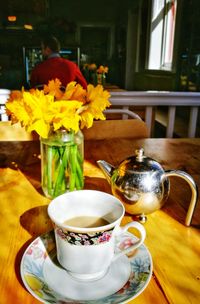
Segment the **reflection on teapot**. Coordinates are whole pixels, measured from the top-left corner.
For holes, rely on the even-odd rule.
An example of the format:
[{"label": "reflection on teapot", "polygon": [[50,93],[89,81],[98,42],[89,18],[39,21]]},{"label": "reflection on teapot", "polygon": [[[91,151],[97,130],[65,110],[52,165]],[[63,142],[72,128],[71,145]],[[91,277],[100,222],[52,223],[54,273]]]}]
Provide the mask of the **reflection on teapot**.
[{"label": "reflection on teapot", "polygon": [[191,200],[185,222],[186,227],[190,225],[192,217],[197,200],[197,187],[192,177],[184,171],[176,170],[171,170],[165,171],[159,163],[152,159],[144,155],[144,150],[141,148],[135,151],[135,155],[121,162],[118,168],[116,168],[103,160],[98,160],[97,163],[104,173],[111,186],[112,193],[122,201],[125,207],[127,213],[139,216],[140,220],[144,222],[146,219],[146,215],[151,213],[161,208],[167,200],[169,194],[170,184],[168,177],[173,176],[180,177],[187,181],[191,189],[192,193]]}]

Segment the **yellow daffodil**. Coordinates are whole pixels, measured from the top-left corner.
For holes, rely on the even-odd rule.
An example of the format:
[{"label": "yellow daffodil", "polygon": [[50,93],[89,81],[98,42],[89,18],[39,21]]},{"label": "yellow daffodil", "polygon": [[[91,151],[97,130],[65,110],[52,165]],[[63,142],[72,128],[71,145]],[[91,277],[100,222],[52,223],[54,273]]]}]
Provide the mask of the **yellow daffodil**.
[{"label": "yellow daffodil", "polygon": [[24,126],[28,125],[28,124],[30,120],[30,117],[27,111],[27,108],[24,106],[23,99],[20,100],[15,100],[12,102],[8,102],[6,103],[6,107],[8,111],[8,114],[11,115],[11,118],[14,123],[20,121],[23,127]]},{"label": "yellow daffodil", "polygon": [[63,99],[68,100],[77,100],[82,102],[85,103],[86,99],[87,91],[83,89],[81,85],[76,83],[77,82],[70,82],[67,86],[63,96]]},{"label": "yellow daffodil", "polygon": [[99,120],[97,119],[104,120],[105,120],[105,116],[104,116],[103,112],[105,108],[110,106],[111,105],[108,99],[109,99],[110,95],[109,92],[105,91],[101,85],[99,85],[95,87],[92,85],[88,85],[87,105],[81,114],[81,128],[85,127],[89,128],[92,126],[93,122],[94,119]]},{"label": "yellow daffodil", "polygon": [[80,117],[78,113],[77,115],[77,111],[82,105],[82,103],[78,101],[74,100],[75,101],[68,101],[62,100],[64,101],[55,102],[53,106],[52,107],[52,112],[54,112],[54,115],[52,120],[54,128],[54,130],[57,130],[63,127],[68,130],[74,130],[76,133],[79,129],[79,125]]},{"label": "yellow daffodil", "polygon": [[15,90],[6,104],[7,111],[11,118],[12,122],[20,122],[29,132],[36,131],[42,138],[47,138],[50,130],[52,127],[55,131],[62,128],[63,128],[77,132],[81,128],[87,127],[88,128],[92,126],[94,118],[104,120],[105,118],[103,112],[105,108],[110,106],[109,98],[110,96],[109,92],[103,89],[101,85],[95,87],[92,85],[88,85],[86,90],[80,85],[75,82],[70,82],[67,86],[64,92],[61,89],[61,82],[57,79],[49,81],[48,85],[44,85],[44,90],[31,89],[31,90],[27,92],[22,89],[22,91],[16,91]]},{"label": "yellow daffodil", "polygon": [[54,96],[55,96],[56,99],[61,99],[63,95],[63,93],[60,88],[61,88],[61,84],[60,80],[56,78],[54,82],[54,80],[50,80],[48,84],[49,85],[44,85],[44,93],[47,94],[49,93],[50,94]]}]

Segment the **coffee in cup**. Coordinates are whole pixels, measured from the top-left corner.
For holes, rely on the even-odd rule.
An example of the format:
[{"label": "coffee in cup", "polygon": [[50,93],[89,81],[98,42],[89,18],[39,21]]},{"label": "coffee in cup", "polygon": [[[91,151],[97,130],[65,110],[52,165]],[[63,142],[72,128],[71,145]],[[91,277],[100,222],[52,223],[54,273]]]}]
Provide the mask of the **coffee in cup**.
[{"label": "coffee in cup", "polygon": [[75,227],[86,228],[92,228],[107,225],[110,223],[108,221],[101,217],[87,216],[80,216],[78,217],[74,217],[70,219],[68,219],[62,224]]}]

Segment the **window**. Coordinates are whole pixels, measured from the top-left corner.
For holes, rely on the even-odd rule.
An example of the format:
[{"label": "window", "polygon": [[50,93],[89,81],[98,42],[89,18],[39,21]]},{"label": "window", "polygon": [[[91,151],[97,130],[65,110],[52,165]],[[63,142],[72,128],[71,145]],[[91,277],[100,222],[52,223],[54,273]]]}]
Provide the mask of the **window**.
[{"label": "window", "polygon": [[172,65],[174,44],[175,22],[176,16],[177,4],[177,0],[152,0],[152,12],[151,16],[150,37],[149,57],[148,62],[148,69],[161,70],[172,70]]}]

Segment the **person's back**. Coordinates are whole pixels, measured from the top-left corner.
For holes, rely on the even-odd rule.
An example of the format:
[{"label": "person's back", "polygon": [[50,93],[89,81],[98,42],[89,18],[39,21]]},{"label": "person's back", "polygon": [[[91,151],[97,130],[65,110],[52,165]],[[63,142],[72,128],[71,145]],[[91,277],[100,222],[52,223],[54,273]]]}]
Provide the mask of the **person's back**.
[{"label": "person's back", "polygon": [[60,47],[58,40],[54,37],[48,37],[42,41],[42,52],[45,59],[43,62],[38,64],[33,70],[31,74],[31,80],[30,78],[31,87],[36,87],[41,85],[48,84],[49,80],[58,78],[61,82],[64,87],[71,81],[75,81],[80,84],[85,88],[87,87],[87,83],[79,68],[76,64],[69,60],[63,58],[59,55]]}]

